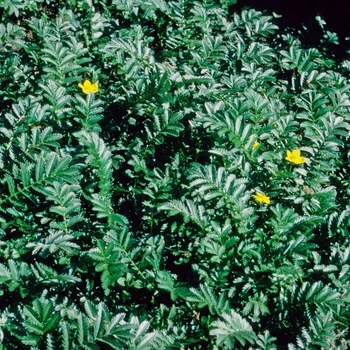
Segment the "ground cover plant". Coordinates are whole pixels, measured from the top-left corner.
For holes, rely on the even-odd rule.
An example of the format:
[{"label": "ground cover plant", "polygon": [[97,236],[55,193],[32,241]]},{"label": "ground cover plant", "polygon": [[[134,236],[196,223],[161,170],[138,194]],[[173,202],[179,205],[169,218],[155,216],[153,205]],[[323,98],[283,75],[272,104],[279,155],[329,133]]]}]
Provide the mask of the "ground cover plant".
[{"label": "ground cover plant", "polygon": [[317,19],[324,36],[316,47],[305,47],[297,31],[279,28],[273,16],[251,9],[235,10],[235,1],[91,0],[2,0],[0,34],[0,350],[29,349],[347,349],[349,344],[350,260],[349,233],[350,205],[349,155],[350,105],[349,61],[335,60],[329,47],[337,43],[337,34],[330,32],[321,17]]}]

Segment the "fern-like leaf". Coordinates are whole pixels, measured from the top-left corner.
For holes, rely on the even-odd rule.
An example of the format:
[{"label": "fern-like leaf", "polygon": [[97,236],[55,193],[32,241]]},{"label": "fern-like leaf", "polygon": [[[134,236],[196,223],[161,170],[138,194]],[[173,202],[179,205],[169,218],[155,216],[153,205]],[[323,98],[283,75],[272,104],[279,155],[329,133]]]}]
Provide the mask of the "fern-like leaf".
[{"label": "fern-like leaf", "polygon": [[257,337],[249,323],[237,313],[232,310],[228,313],[224,312],[221,316],[222,320],[217,320],[212,323],[212,328],[209,334],[215,336],[217,345],[219,346],[222,345],[229,349],[234,349],[237,341],[244,347],[247,342],[253,344]]}]

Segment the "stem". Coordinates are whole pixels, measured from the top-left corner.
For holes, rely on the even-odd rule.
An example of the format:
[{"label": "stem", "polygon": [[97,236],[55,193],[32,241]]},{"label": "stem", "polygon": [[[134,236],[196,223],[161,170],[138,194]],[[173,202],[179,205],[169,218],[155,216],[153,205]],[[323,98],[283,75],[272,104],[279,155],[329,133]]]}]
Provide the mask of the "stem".
[{"label": "stem", "polygon": [[136,270],[141,277],[145,280],[146,280],[146,277],[145,276],[140,270],[129,255],[125,249],[120,246],[119,247],[121,250],[126,256],[132,265]]}]

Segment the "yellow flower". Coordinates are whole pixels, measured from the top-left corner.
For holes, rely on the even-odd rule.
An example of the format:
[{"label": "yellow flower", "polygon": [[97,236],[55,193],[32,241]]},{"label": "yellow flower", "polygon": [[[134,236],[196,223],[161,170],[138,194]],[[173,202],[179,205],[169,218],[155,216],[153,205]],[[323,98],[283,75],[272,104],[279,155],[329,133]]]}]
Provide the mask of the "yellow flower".
[{"label": "yellow flower", "polygon": [[258,191],[256,191],[256,195],[251,196],[255,199],[255,201],[259,203],[260,202],[267,204],[270,204],[270,197],[269,197]]},{"label": "yellow flower", "polygon": [[303,157],[301,157],[300,152],[301,154],[300,150],[293,150],[292,152],[288,150],[287,151],[287,155],[285,159],[290,162],[296,164],[301,164],[305,163],[305,158]]},{"label": "yellow flower", "polygon": [[256,140],[252,146],[252,150],[254,150],[261,144]]},{"label": "yellow flower", "polygon": [[98,91],[98,85],[97,83],[93,83],[93,85],[89,80],[85,80],[83,84],[81,84],[79,83],[78,85],[82,90],[84,94],[93,93],[99,92]]}]

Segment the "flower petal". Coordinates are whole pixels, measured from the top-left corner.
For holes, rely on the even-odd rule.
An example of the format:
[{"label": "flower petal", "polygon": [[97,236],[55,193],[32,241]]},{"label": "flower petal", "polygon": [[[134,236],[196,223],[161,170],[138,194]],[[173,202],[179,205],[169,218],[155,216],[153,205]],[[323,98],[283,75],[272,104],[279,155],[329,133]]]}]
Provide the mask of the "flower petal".
[{"label": "flower petal", "polygon": [[90,90],[93,94],[94,93],[98,92],[98,85],[99,84],[95,83],[91,85]]},{"label": "flower petal", "polygon": [[252,195],[252,196],[257,203],[261,202],[266,204],[270,204],[270,197],[269,197],[258,191],[257,190],[256,195]]},{"label": "flower petal", "polygon": [[88,80],[86,79],[81,85],[79,82],[78,86],[82,89],[82,91],[84,94],[95,93],[98,91],[98,84],[96,83],[92,83]]},{"label": "flower petal", "polygon": [[252,148],[252,150],[255,150],[260,144],[257,140],[253,143]]}]

